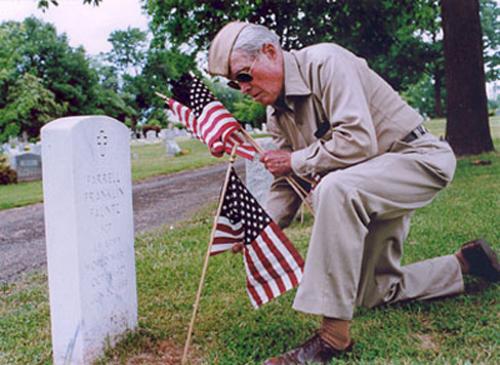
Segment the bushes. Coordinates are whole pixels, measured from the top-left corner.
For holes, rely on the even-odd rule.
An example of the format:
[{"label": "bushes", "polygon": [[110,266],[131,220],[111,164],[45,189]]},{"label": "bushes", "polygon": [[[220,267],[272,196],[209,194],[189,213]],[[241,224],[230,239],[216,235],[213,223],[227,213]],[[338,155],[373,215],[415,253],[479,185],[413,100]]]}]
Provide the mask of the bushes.
[{"label": "bushes", "polygon": [[17,175],[16,171],[12,169],[9,165],[5,156],[0,156],[0,185],[5,185],[13,183],[17,183]]}]

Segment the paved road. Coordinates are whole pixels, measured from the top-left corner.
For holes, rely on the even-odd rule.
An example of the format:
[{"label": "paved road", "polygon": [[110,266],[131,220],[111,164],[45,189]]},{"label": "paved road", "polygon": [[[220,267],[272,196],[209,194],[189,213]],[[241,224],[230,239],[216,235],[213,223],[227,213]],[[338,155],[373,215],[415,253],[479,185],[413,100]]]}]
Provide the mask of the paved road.
[{"label": "paved road", "polygon": [[[202,206],[209,202],[216,200],[219,194],[227,165],[223,164],[166,176],[157,177],[135,184],[133,188],[134,223],[136,233],[141,233],[188,218]],[[18,278],[21,274],[46,267],[46,257],[44,233],[43,204],[40,204],[0,211],[0,283],[12,281]],[[243,178],[244,161],[238,161],[235,166]]]}]

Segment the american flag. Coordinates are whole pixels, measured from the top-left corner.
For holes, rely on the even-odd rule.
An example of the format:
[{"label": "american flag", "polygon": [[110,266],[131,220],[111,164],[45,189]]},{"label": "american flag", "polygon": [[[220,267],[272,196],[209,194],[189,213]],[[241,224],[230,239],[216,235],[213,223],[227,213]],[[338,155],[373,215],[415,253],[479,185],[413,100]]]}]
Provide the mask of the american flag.
[{"label": "american flag", "polygon": [[246,286],[252,305],[257,308],[283,293],[297,286],[302,277],[304,262],[297,250],[275,222],[268,215],[240,180],[233,167],[231,169],[222,203],[221,211],[216,223],[216,230],[212,244],[210,254],[215,255],[231,249],[235,243],[243,243],[243,256],[247,275]]},{"label": "american flag", "polygon": [[230,154],[235,143],[239,145],[236,152],[239,156],[252,160],[256,154],[256,150],[250,143],[246,142],[244,138],[240,133],[241,127],[239,123],[223,105],[208,89],[198,78],[189,74],[185,74],[176,82],[172,82],[174,97],[167,102],[174,115],[200,140],[208,145],[211,151],[216,154],[220,154],[224,151]]}]

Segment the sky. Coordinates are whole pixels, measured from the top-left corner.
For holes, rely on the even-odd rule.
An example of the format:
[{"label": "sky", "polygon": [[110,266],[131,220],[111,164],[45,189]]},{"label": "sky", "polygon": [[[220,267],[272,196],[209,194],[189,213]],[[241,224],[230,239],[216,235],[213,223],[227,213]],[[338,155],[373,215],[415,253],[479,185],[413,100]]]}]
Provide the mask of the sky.
[{"label": "sky", "polygon": [[59,6],[50,6],[44,13],[37,8],[37,0],[0,0],[0,22],[10,20],[21,21],[32,15],[45,21],[54,24],[59,34],[66,33],[69,39],[69,43],[73,47],[83,46],[88,54],[94,55],[111,50],[111,45],[107,40],[111,32],[115,30],[124,30],[128,27],[135,27],[144,30],[148,30],[148,19],[141,9],[141,2],[137,0],[105,0],[97,7],[90,5],[83,5],[83,0],[59,0]]}]

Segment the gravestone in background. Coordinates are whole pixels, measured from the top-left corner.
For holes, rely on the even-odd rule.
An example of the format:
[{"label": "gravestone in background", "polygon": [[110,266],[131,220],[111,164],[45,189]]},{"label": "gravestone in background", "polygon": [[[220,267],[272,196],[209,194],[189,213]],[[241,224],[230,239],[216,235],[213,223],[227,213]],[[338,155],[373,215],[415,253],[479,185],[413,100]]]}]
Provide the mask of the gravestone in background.
[{"label": "gravestone in background", "polygon": [[146,132],[146,139],[149,141],[155,141],[157,140],[156,131],[152,130],[150,130]]},{"label": "gravestone in background", "polygon": [[10,167],[15,170],[16,168],[16,156],[18,155],[18,151],[17,147],[12,147],[9,143],[7,147],[4,152],[4,153],[7,157],[8,161]]},{"label": "gravestone in background", "polygon": [[161,129],[159,133],[158,134],[158,138],[163,139],[165,139],[165,134],[166,136],[167,129]]},{"label": "gravestone in background", "polygon": [[[254,161],[245,160],[246,166],[246,186],[258,201],[261,205],[265,205],[267,197],[273,178],[272,174],[266,170],[262,163],[257,159]],[[256,139],[257,143],[265,150],[269,150],[276,149],[276,146],[273,142],[271,137],[264,138],[260,138]]]},{"label": "gravestone in background", "polygon": [[40,180],[42,177],[41,155],[34,153],[27,152],[29,153],[22,153],[14,156],[15,162],[15,169],[17,173],[17,178],[19,182],[25,181],[29,181]]},{"label": "gravestone in background", "polygon": [[37,142],[39,143],[34,144],[32,147],[32,152],[36,154],[41,155],[41,147],[42,149],[41,143]]},{"label": "gravestone in background", "polygon": [[108,117],[91,116],[62,118],[52,122],[41,129],[42,143],[44,210],[46,235],[53,355],[55,364],[90,364],[101,355],[106,344],[114,344],[122,333],[137,326],[137,303],[135,271],[129,133],[124,124]]},{"label": "gravestone in background", "polygon": [[166,155],[172,157],[177,155],[181,152],[181,148],[180,147],[175,140],[175,131],[172,129],[166,129],[164,133],[164,138],[165,143]]}]

